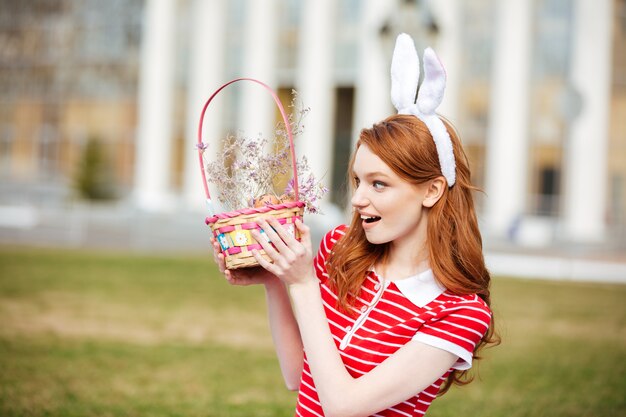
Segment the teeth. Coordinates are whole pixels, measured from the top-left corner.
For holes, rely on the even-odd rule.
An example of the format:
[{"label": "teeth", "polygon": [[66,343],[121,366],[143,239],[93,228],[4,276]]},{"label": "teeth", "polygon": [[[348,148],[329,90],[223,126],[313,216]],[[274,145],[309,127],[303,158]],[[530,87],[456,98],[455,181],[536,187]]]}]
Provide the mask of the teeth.
[{"label": "teeth", "polygon": [[370,216],[362,215],[360,216],[363,221],[367,223],[373,223],[381,219],[379,216]]}]

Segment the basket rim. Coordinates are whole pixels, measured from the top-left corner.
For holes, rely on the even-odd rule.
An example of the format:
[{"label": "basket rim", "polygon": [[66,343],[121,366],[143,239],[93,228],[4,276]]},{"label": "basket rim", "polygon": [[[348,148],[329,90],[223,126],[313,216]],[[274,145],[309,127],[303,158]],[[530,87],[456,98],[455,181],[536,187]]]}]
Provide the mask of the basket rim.
[{"label": "basket rim", "polygon": [[301,201],[296,201],[294,202],[288,202],[260,207],[256,208],[250,208],[248,207],[233,211],[220,213],[206,218],[204,222],[208,225],[215,223],[219,220],[232,218],[244,214],[261,214],[276,210],[292,208],[298,207],[299,208],[305,207],[305,203]]}]

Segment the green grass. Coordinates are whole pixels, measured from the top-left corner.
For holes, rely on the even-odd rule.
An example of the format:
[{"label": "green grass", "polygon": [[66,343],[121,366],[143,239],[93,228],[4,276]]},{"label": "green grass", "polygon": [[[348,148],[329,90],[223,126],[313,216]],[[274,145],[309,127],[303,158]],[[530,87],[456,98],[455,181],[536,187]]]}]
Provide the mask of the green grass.
[{"label": "green grass", "polygon": [[496,278],[494,282],[493,301],[497,326],[502,338],[502,345],[485,351],[485,358],[479,366],[479,380],[466,387],[454,390],[433,404],[433,416],[457,416],[471,411],[470,415],[519,417],[526,416],[611,416],[626,415],[626,293],[626,286],[521,280]]},{"label": "green grass", "polygon": [[[155,257],[54,250],[0,247],[0,416],[293,416],[295,394],[284,389],[266,322],[263,292],[259,287],[233,288],[218,276],[208,257]],[[430,407],[429,416],[626,416],[626,286],[535,281],[494,278],[493,296],[497,325],[503,340],[502,345],[486,351],[476,380],[467,387],[454,388]]]}]

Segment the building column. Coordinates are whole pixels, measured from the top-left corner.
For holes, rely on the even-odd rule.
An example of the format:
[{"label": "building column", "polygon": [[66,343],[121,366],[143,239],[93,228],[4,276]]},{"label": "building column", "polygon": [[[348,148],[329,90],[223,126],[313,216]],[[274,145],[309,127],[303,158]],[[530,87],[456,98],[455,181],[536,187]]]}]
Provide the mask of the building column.
[{"label": "building column", "polygon": [[[196,148],[199,117],[203,106],[212,93],[224,82],[225,42],[225,36],[227,16],[227,4],[221,0],[194,0],[191,5],[190,38],[190,57],[187,94],[185,135],[183,200],[186,207],[198,210],[205,209],[205,199],[198,160],[198,153]],[[208,144],[208,148],[204,155],[206,161],[214,160],[220,148],[222,131],[222,116],[224,109],[212,104],[205,114],[203,126],[203,141]]]},{"label": "building column", "polygon": [[[302,22],[300,28],[299,51],[296,80],[296,88],[305,106],[311,109],[304,121],[305,129],[298,139],[296,149],[299,155],[306,155],[311,169],[317,178],[325,178],[324,183],[332,184],[333,135],[335,99],[334,92],[333,70],[335,21],[337,4],[332,0],[305,0],[301,14]],[[328,193],[325,198],[330,198]]]},{"label": "building column", "polygon": [[171,165],[173,101],[174,44],[176,12],[176,2],[172,0],[147,0],[145,6],[141,48],[141,59],[139,76],[138,133],[136,145],[135,184],[134,195],[136,203],[140,209],[160,211],[169,208],[173,202],[170,187]]},{"label": "building column", "polygon": [[[241,76],[255,78],[269,86],[273,89],[277,89],[277,77],[276,60],[278,44],[278,16],[277,0],[248,0],[246,10],[244,42],[243,64],[240,72]],[[276,110],[274,102],[268,92],[258,85],[250,83],[240,83],[237,87],[241,92],[239,104],[239,114],[237,127],[245,132],[248,137],[257,137],[260,132],[266,137],[273,137]]]},{"label": "building column", "polygon": [[600,0],[592,2],[585,0],[575,1],[572,52],[571,83],[582,98],[582,113],[570,124],[568,141],[566,145],[565,158],[563,213],[566,238],[578,241],[600,241],[606,233],[607,181],[607,161],[611,89],[613,0]]},{"label": "building column", "polygon": [[532,1],[519,1],[499,0],[497,4],[491,94],[486,154],[486,207],[485,220],[489,235],[497,237],[509,237],[524,213],[527,193],[527,183],[529,135],[529,81],[531,65],[532,15]]},{"label": "building column", "polygon": [[[352,139],[356,141],[361,130],[394,114],[390,96],[390,68],[393,45],[395,41],[395,33],[386,35],[394,38],[390,43],[383,42],[381,30],[386,23],[393,9],[396,5],[396,1],[363,0],[362,8],[358,50],[357,75],[355,97],[355,108]],[[392,47],[389,51],[384,50],[388,46]]]}]

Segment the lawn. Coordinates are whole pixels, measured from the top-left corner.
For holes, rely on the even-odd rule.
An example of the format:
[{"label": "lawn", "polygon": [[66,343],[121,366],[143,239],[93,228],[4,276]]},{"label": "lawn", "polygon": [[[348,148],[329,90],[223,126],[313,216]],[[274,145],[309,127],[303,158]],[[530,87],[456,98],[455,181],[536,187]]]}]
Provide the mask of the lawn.
[{"label": "lawn", "polygon": [[[175,257],[0,247],[0,416],[292,416],[295,394],[284,389],[267,326],[262,288],[232,288],[220,278],[208,257]],[[429,416],[626,416],[626,286],[521,280],[495,277],[493,291],[494,309],[503,344],[485,352],[476,381],[467,387],[455,388],[432,405]]]}]

